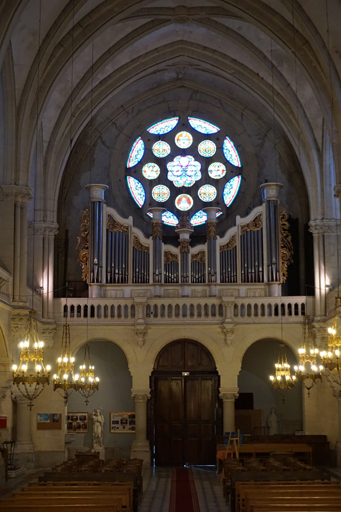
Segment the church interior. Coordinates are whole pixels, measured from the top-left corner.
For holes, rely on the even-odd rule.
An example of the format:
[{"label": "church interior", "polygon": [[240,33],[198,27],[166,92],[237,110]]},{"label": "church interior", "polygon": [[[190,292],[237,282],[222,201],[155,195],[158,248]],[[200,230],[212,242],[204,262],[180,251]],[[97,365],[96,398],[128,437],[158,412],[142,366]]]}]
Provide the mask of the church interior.
[{"label": "church interior", "polygon": [[225,432],[244,432],[240,450],[254,443],[305,443],[315,466],[341,469],[341,298],[340,210],[341,192],[341,80],[340,1],[332,0],[3,0],[0,4],[0,444],[0,483],[29,471],[57,467],[78,454],[97,449],[103,461],[116,458],[143,460],[143,468],[161,468],[215,466]]}]

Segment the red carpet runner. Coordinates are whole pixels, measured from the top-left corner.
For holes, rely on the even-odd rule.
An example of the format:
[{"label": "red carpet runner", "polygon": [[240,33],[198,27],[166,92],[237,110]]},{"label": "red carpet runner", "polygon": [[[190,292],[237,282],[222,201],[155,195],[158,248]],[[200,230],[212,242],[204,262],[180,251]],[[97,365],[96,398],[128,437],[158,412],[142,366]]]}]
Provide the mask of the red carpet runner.
[{"label": "red carpet runner", "polygon": [[198,500],[192,470],[188,468],[173,469],[172,476],[169,512],[200,512]]}]

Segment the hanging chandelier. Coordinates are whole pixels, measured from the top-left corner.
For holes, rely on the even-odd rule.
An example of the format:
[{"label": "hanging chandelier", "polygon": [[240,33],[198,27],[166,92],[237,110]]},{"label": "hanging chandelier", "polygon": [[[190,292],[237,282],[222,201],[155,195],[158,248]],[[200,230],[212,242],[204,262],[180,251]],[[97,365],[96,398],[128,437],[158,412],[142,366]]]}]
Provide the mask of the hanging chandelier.
[{"label": "hanging chandelier", "polygon": [[310,395],[310,391],[317,381],[322,381],[322,373],[324,369],[323,365],[318,365],[317,360],[319,353],[312,338],[308,315],[305,315],[303,322],[303,335],[302,346],[298,349],[299,357],[299,365],[294,367],[295,371],[296,379],[302,382],[302,383],[308,392],[308,398]]},{"label": "hanging chandelier", "polygon": [[71,356],[70,341],[70,326],[66,323],[63,327],[61,355],[58,359],[58,368],[57,373],[53,377],[54,391],[58,390],[64,399],[64,404],[67,405],[69,397],[73,390],[77,389],[77,380],[79,379],[79,375],[74,375],[74,364],[75,358]]},{"label": "hanging chandelier", "polygon": [[270,375],[270,379],[272,388],[280,391],[282,398],[283,404],[285,400],[285,392],[291,389],[295,386],[296,379],[296,375],[291,375],[290,365],[288,364],[287,357],[285,351],[285,344],[280,344],[280,348],[279,352],[278,361],[275,365],[275,375]]},{"label": "hanging chandelier", "polygon": [[[13,382],[17,387],[19,391],[29,402],[28,407],[32,408],[34,399],[38,397],[49,382],[51,365],[44,366],[44,342],[39,340],[39,334],[37,325],[36,314],[35,310],[30,310],[29,312],[24,341],[20,341],[20,361],[19,365],[14,364],[12,367],[13,373]],[[34,350],[31,352],[31,347]]]},{"label": "hanging chandelier", "polygon": [[328,327],[328,350],[321,352],[321,359],[325,369],[325,374],[329,381],[341,386],[341,368],[340,364],[341,344],[341,319],[340,317],[341,297],[337,296],[335,299],[335,307],[332,327]]},{"label": "hanging chandelier", "polygon": [[80,371],[79,375],[75,375],[75,379],[77,387],[76,388],[85,399],[86,406],[89,402],[89,398],[99,389],[99,378],[95,376],[95,366],[91,365],[90,356],[90,349],[88,345],[86,345],[85,348],[83,365],[80,366]]}]

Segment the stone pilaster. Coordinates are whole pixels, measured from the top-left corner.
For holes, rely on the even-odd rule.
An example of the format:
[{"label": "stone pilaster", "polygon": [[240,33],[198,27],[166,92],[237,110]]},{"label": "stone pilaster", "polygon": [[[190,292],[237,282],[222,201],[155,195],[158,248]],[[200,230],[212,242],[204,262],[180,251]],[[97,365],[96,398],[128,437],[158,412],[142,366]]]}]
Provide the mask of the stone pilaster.
[{"label": "stone pilaster", "polygon": [[32,413],[29,406],[29,401],[22,396],[18,389],[15,386],[12,390],[12,397],[13,401],[16,405],[16,419],[15,450],[15,466],[20,467],[27,469],[34,467],[34,448],[31,436],[31,417]]},{"label": "stone pilaster", "polygon": [[131,457],[143,459],[145,467],[150,467],[151,455],[150,446],[147,437],[147,402],[150,397],[150,389],[132,389],[132,397],[135,402],[135,428],[136,426],[135,435],[135,440],[133,443],[131,451]]},{"label": "stone pilaster", "polygon": [[220,388],[220,392],[219,396],[223,401],[223,424],[224,432],[228,432],[235,431],[235,400],[239,397],[238,388]]}]

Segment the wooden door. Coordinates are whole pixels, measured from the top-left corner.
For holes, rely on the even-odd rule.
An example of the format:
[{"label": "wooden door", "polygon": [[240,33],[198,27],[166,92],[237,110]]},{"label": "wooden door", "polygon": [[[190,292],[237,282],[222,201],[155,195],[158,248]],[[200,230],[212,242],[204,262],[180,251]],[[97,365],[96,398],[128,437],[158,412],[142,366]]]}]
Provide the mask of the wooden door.
[{"label": "wooden door", "polygon": [[[212,357],[209,365],[207,353],[199,355],[205,348],[198,344],[186,341],[173,343],[168,349],[168,356],[161,354],[156,363],[156,368],[163,368],[153,372],[151,382],[152,398],[150,402],[149,419],[149,438],[153,445],[155,464],[159,466],[201,465],[215,464],[216,446],[216,436],[222,433],[222,413],[221,402],[218,397],[219,379],[216,370],[212,368]],[[196,365],[193,356],[196,350],[199,357]],[[174,361],[184,369],[182,373],[179,368],[174,368]],[[189,363],[191,368],[189,375],[184,376],[183,372],[188,373]],[[165,362],[168,357],[168,364],[169,372],[165,366]],[[184,357],[182,363],[180,355],[182,349]],[[206,372],[199,369],[204,364]],[[158,361],[163,365],[157,366]]]}]

